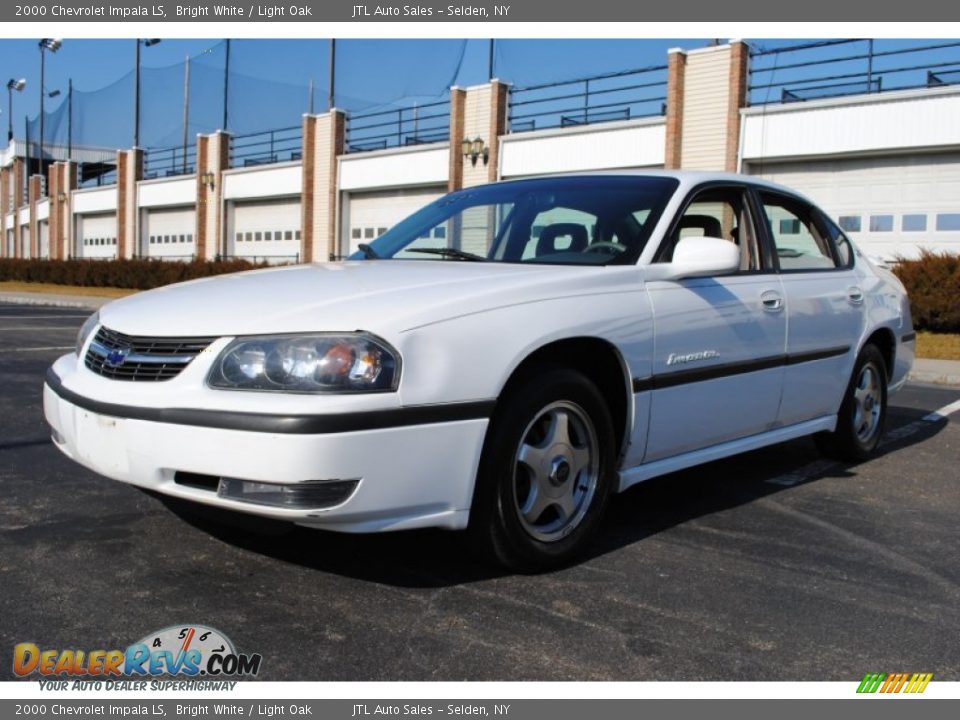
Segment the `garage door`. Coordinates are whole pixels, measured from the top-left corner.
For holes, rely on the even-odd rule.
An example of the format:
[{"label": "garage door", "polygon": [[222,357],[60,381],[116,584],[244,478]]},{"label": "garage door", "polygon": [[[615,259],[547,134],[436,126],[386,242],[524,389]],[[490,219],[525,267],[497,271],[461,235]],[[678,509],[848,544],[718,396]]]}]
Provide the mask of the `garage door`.
[{"label": "garage door", "polygon": [[38,221],[39,235],[39,258],[50,258],[49,237],[49,223],[45,220]]},{"label": "garage door", "polygon": [[24,258],[28,258],[32,257],[31,250],[31,238],[30,227],[27,223],[21,226],[20,234],[21,242],[21,252],[20,257]]},{"label": "garage door", "polygon": [[76,219],[76,256],[86,258],[117,258],[117,228],[116,215],[111,213],[78,215]]},{"label": "garage door", "polygon": [[922,247],[934,250],[960,251],[960,153],[936,154],[824,160],[803,162],[751,164],[746,171],[790,187],[811,197],[870,255],[890,259],[896,256],[915,257]]},{"label": "garage door", "polygon": [[358,193],[350,193],[346,199],[343,226],[346,232],[346,240],[343,244],[347,255],[355,251],[359,243],[371,241],[414,212],[440,197],[446,192],[446,188],[442,186]]},{"label": "garage door", "polygon": [[15,231],[11,228],[6,231],[6,248],[5,257],[13,257],[16,255],[15,236]]},{"label": "garage door", "polygon": [[195,254],[195,212],[192,206],[182,207],[145,210],[141,233],[143,253],[148,256],[176,260],[190,260]]},{"label": "garage door", "polygon": [[275,262],[294,262],[299,259],[301,250],[301,207],[299,198],[266,201],[233,203],[229,210],[229,244],[228,254],[238,257]]}]

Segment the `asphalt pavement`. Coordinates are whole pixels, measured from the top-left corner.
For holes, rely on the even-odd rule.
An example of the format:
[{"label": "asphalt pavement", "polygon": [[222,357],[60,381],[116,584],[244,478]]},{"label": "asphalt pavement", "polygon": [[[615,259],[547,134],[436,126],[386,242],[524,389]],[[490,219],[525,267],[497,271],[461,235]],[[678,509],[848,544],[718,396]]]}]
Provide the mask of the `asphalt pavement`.
[{"label": "asphalt pavement", "polygon": [[92,473],[64,458],[50,443],[42,412],[43,372],[59,354],[70,352],[85,309],[0,304],[0,669],[0,679],[10,679],[13,645],[30,640],[46,648],[122,649],[153,631],[180,623],[200,623],[224,631],[242,652],[263,654],[262,680],[858,680],[867,672],[932,672],[937,680],[960,680],[960,484],[960,411],[944,417],[932,413],[960,400],[960,388],[912,384],[891,399],[887,439],[878,458],[853,466],[824,461],[806,438],[643,483],[617,498],[592,553],[570,568],[534,576],[498,572],[472,561],[454,535],[437,530],[359,537],[240,521],[240,517],[203,514]]}]

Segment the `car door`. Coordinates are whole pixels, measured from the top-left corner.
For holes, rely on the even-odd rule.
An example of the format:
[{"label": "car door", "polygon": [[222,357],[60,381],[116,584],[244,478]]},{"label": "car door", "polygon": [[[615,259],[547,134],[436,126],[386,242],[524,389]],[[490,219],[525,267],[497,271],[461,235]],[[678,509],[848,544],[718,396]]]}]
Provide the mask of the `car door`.
[{"label": "car door", "polygon": [[657,261],[669,261],[676,242],[687,234],[718,236],[736,243],[741,251],[741,271],[728,276],[647,282],[654,319],[654,356],[650,381],[651,397],[645,463],[665,458],[769,430],[776,421],[783,379],[782,360],[786,342],[786,324],[781,285],[768,250],[764,248],[754,220],[756,210],[744,185],[721,185],[702,188],[694,192],[658,251]]},{"label": "car door", "polygon": [[784,386],[778,419],[778,425],[790,425],[837,412],[852,370],[858,343],[865,324],[865,298],[853,265],[853,253],[837,247],[833,233],[815,208],[799,198],[761,189],[757,194],[769,243],[774,248],[784,293],[788,331]]}]

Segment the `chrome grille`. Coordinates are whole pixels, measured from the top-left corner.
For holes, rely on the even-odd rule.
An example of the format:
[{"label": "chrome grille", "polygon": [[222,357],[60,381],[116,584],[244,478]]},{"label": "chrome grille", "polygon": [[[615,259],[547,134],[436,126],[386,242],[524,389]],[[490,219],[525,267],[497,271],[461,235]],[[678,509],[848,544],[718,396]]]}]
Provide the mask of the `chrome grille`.
[{"label": "chrome grille", "polygon": [[133,381],[164,381],[175,377],[201,352],[217,338],[203,338],[151,337],[129,336],[101,326],[91,342],[85,358],[86,367],[97,374],[111,379]]}]

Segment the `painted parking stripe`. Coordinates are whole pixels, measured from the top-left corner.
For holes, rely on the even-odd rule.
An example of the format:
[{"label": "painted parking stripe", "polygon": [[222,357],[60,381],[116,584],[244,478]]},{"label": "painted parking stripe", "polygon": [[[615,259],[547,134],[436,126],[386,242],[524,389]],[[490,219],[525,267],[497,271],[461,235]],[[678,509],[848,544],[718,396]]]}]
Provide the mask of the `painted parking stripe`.
[{"label": "painted parking stripe", "polygon": [[928,422],[936,422],[947,417],[953,413],[960,411],[960,400],[957,400],[923,417],[922,420]]},{"label": "painted parking stripe", "polygon": [[[930,413],[920,419],[886,433],[880,443],[880,448],[911,436],[924,429],[930,424],[938,422],[947,418],[952,414],[960,411],[960,399]],[[835,467],[839,467],[840,463],[829,460],[816,460],[794,471],[776,476],[765,480],[767,484],[789,487],[804,483],[817,477]]]}]

